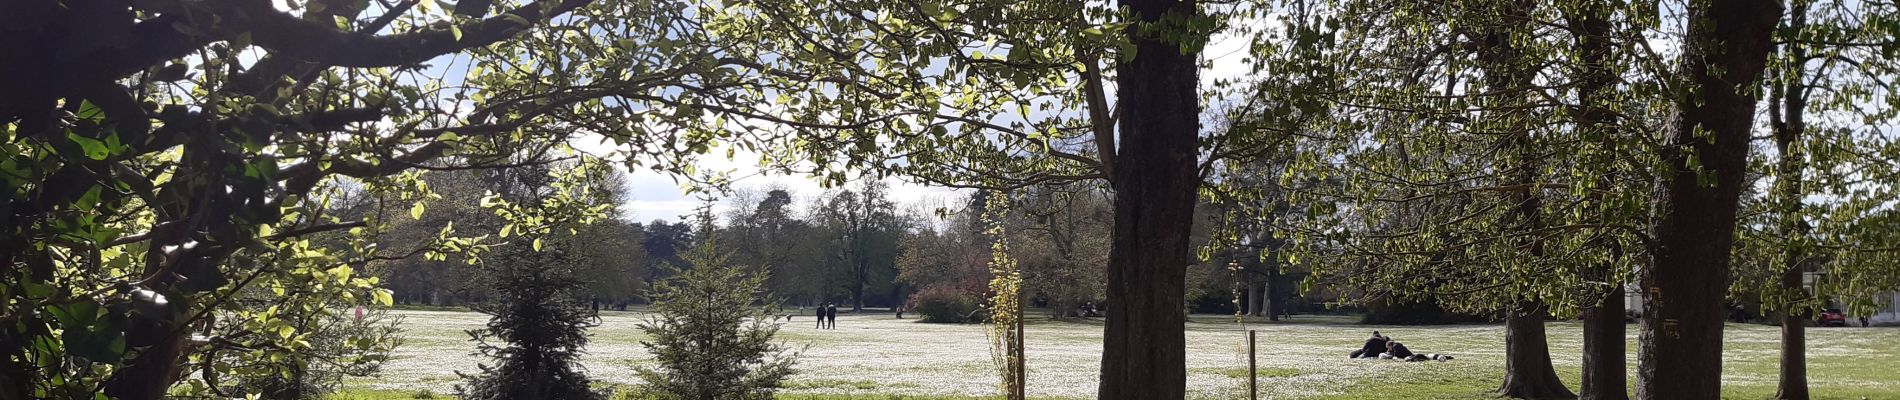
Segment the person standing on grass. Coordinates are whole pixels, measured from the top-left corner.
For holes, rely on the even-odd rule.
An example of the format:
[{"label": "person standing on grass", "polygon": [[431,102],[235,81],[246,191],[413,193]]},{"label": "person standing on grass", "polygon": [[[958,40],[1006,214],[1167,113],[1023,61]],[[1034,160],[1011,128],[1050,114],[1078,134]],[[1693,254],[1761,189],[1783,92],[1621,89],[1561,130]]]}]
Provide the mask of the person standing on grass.
[{"label": "person standing on grass", "polygon": [[814,308],[814,319],[816,322],[815,328],[822,329],[824,328],[826,313],[826,305],[820,304]]},{"label": "person standing on grass", "polygon": [[826,320],[827,329],[836,329],[837,310],[836,305],[826,305]]}]

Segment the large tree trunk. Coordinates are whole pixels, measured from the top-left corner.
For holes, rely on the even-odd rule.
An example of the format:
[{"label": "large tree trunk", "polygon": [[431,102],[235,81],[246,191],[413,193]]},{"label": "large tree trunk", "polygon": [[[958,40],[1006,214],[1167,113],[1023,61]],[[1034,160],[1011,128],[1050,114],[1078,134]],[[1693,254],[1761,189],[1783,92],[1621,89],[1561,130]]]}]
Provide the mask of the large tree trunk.
[{"label": "large tree trunk", "polygon": [[[1601,155],[1593,160],[1602,172],[1617,171],[1618,142],[1629,138],[1605,122],[1614,117],[1610,102],[1615,101],[1613,93],[1616,75],[1609,20],[1615,11],[1606,1],[1588,1],[1579,6],[1565,9],[1565,18],[1574,29],[1580,64],[1577,90],[1580,107],[1574,117],[1580,131],[1591,132],[1600,137]],[[1594,270],[1592,279],[1612,288],[1594,306],[1583,309],[1583,352],[1580,397],[1587,400],[1628,400],[1626,299],[1626,280],[1618,274],[1613,263],[1602,263]],[[1600,173],[1596,185],[1602,188],[1622,187],[1615,173]],[[1592,214],[1604,216],[1605,194],[1592,191]],[[1613,260],[1623,257],[1622,249],[1612,247]],[[1617,246],[1613,242],[1605,241],[1598,245]]]},{"label": "large tree trunk", "polygon": [[[1545,163],[1539,151],[1541,143],[1533,134],[1532,117],[1528,112],[1528,88],[1534,81],[1538,68],[1519,46],[1520,40],[1531,34],[1527,16],[1538,4],[1525,0],[1486,2],[1486,9],[1478,9],[1482,28],[1477,55],[1484,71],[1484,79],[1488,90],[1496,95],[1481,104],[1497,109],[1485,111],[1485,123],[1507,130],[1509,134],[1500,138],[1500,148],[1509,150],[1509,161],[1498,165],[1502,170],[1509,171],[1509,183],[1520,187],[1509,199],[1513,209],[1502,216],[1501,229],[1523,235],[1516,247],[1525,251],[1524,259],[1538,259],[1546,256],[1542,240],[1535,232],[1544,226],[1541,194],[1536,188]],[[1519,292],[1516,304],[1506,304],[1506,361],[1503,381],[1496,391],[1500,396],[1533,399],[1575,398],[1575,394],[1562,383],[1552,366],[1545,334],[1546,305],[1536,299],[1539,294]]]},{"label": "large tree trunk", "polygon": [[[1620,163],[1616,158],[1620,141],[1630,139],[1630,135],[1606,123],[1614,117],[1612,102],[1616,101],[1614,87],[1619,68],[1613,54],[1610,19],[1616,11],[1607,0],[1595,0],[1564,9],[1564,17],[1573,29],[1579,64],[1577,79],[1578,112],[1573,115],[1580,131],[1599,136],[1600,155],[1588,160],[1598,167],[1597,188],[1624,187],[1616,178]],[[1583,351],[1580,396],[1586,400],[1628,400],[1626,294],[1627,280],[1618,274],[1614,263],[1606,262],[1589,272],[1592,280],[1613,288],[1593,305],[1583,310]],[[1587,213],[1613,220],[1604,210],[1605,194],[1594,190],[1590,196],[1594,205]],[[1621,247],[1611,247],[1612,259],[1624,257]],[[1613,242],[1604,241],[1598,245],[1618,246]]]},{"label": "large tree trunk", "polygon": [[1690,1],[1681,69],[1688,92],[1676,102],[1660,155],[1668,169],[1660,172],[1653,194],[1655,215],[1649,233],[1655,245],[1649,252],[1651,260],[1642,278],[1645,302],[1639,353],[1637,396],[1638,400],[1713,399],[1720,398],[1724,318],[1723,303],[1727,289],[1739,196],[1743,186],[1756,100],[1753,93],[1771,46],[1770,35],[1783,9],[1776,0]]},{"label": "large tree trunk", "polygon": [[1606,295],[1604,299],[1594,307],[1584,310],[1581,398],[1587,400],[1628,400],[1626,348],[1625,292],[1621,284],[1616,284],[1616,288]]},{"label": "large tree trunk", "polygon": [[[199,263],[207,268],[215,268],[229,256],[229,250],[213,250],[193,251],[182,246],[203,228],[206,221],[231,219],[235,210],[210,207],[212,196],[226,193],[211,188],[224,187],[225,177],[218,170],[216,143],[211,135],[197,135],[186,145],[178,176],[198,176],[203,182],[195,185],[181,183],[165,190],[175,190],[183,197],[198,200],[187,204],[175,203],[153,209],[159,223],[155,224],[143,260],[142,276],[152,277],[143,282],[144,288],[160,296],[172,296],[167,301],[173,304],[194,304],[190,294],[173,290],[183,277],[178,274],[181,263]],[[180,328],[191,320],[189,307],[164,307],[162,311],[133,325],[126,334],[128,348],[141,348],[128,361],[127,366],[114,372],[103,388],[104,394],[119,400],[156,400],[162,398],[181,373],[187,351],[189,333]]]},{"label": "large tree trunk", "polygon": [[[1189,241],[1199,183],[1196,142],[1199,134],[1198,48],[1184,53],[1181,44],[1162,39],[1166,34],[1140,32],[1146,24],[1132,24],[1126,29],[1138,52],[1117,64],[1118,96],[1123,114],[1119,121],[1121,143],[1109,177],[1115,191],[1113,245],[1109,253],[1107,297],[1109,316],[1106,322],[1099,399],[1184,399],[1186,381],[1184,323],[1185,268],[1190,256]],[[1141,21],[1158,21],[1167,13],[1173,18],[1188,18],[1199,13],[1196,0],[1120,0]]]},{"label": "large tree trunk", "polygon": [[1498,390],[1500,396],[1528,399],[1559,399],[1577,397],[1561,381],[1553,368],[1547,345],[1545,322],[1547,311],[1542,303],[1526,301],[1516,305],[1506,312],[1506,360],[1504,381]]},{"label": "large tree trunk", "polygon": [[1805,400],[1810,397],[1808,388],[1805,364],[1806,359],[1805,344],[1805,325],[1807,321],[1802,312],[1795,310],[1789,310],[1783,312],[1782,325],[1781,359],[1780,360],[1778,390],[1775,398],[1781,400]]}]

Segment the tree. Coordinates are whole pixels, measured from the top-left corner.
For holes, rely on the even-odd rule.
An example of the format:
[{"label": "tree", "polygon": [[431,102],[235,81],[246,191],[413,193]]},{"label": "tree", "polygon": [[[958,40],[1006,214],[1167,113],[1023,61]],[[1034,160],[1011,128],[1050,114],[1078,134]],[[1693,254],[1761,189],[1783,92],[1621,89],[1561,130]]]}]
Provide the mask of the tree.
[{"label": "tree", "polygon": [[[12,397],[87,397],[94,393],[129,399],[158,399],[183,375],[205,344],[191,342],[189,329],[249,285],[301,287],[300,278],[385,258],[469,250],[473,238],[439,235],[420,249],[381,249],[353,244],[344,251],[309,247],[303,235],[362,228],[364,238],[383,228],[379,219],[341,220],[321,211],[329,185],[348,180],[404,195],[405,207],[428,197],[409,170],[495,167],[517,162],[521,152],[554,160],[570,138],[592,134],[620,145],[619,160],[677,172],[726,137],[649,128],[698,117],[693,109],[667,103],[668,87],[695,80],[717,80],[723,71],[706,67],[717,42],[692,40],[683,5],[666,2],[567,0],[523,3],[468,1],[443,11],[432,2],[402,2],[375,7],[363,2],[318,0],[277,3],[247,0],[96,2],[69,8],[46,2],[7,3],[8,24],[0,28],[0,52],[24,61],[0,65],[0,152],[5,158],[0,264],[20,273],[4,277],[8,292],[28,294],[0,310],[11,323],[0,334],[0,372]],[[252,259],[287,253],[299,262],[294,269],[263,268]],[[60,358],[67,353],[88,356],[50,368],[32,367],[33,360]],[[463,62],[470,68],[424,68]],[[546,34],[537,32],[595,32],[599,35]]]},{"label": "tree", "polygon": [[[1294,176],[1291,182],[1286,182],[1296,166],[1295,158],[1301,155],[1298,139],[1275,144],[1273,154],[1246,160],[1233,160],[1220,165],[1216,177],[1222,184],[1211,191],[1211,206],[1218,210],[1205,260],[1231,260],[1239,266],[1237,287],[1244,291],[1242,308],[1245,313],[1278,321],[1287,308],[1284,302],[1290,289],[1296,288],[1297,281],[1289,273],[1302,266],[1288,261],[1293,238],[1302,218],[1309,214],[1318,214],[1317,204],[1296,203],[1293,199],[1296,193],[1321,190],[1320,186],[1335,184],[1321,179]],[[1279,123],[1264,119],[1271,106],[1262,103],[1260,97],[1250,97],[1249,101],[1232,107],[1224,114],[1227,119],[1225,129],[1253,129],[1248,125],[1256,123]]]},{"label": "tree", "polygon": [[[714,110],[724,116],[760,122],[741,128],[809,138],[777,154],[791,154],[828,182],[842,182],[845,168],[871,168],[941,185],[1006,189],[1051,182],[1106,180],[1115,191],[1115,228],[1109,261],[1107,294],[1111,317],[1107,322],[1101,394],[1104,398],[1180,398],[1185,380],[1182,298],[1190,228],[1201,169],[1198,53],[1218,24],[1197,2],[1134,0],[1119,3],[1130,10],[1125,21],[1109,6],[1070,2],[906,3],[854,0],[821,2],[752,1],[707,8],[713,30],[750,43],[737,56],[755,62],[744,73],[770,89],[754,95],[753,108]],[[1223,147],[1207,141],[1214,158],[1254,149]],[[1116,82],[1116,105],[1108,101],[1106,82],[1116,76],[1141,78]],[[1054,110],[1032,116],[1031,109]]]},{"label": "tree", "polygon": [[897,262],[899,282],[918,288],[919,295],[938,287],[968,295],[981,295],[991,276],[986,265],[991,257],[990,241],[983,236],[986,228],[980,217],[987,194],[980,192],[967,197],[964,208],[954,210],[948,226],[941,231],[927,228],[902,238],[899,244],[900,252]]},{"label": "tree", "polygon": [[1850,278],[1853,282],[1835,282],[1822,278],[1822,271],[1868,276],[1865,272],[1891,264],[1892,246],[1848,226],[1882,219],[1869,205],[1894,200],[1892,188],[1854,190],[1871,178],[1892,174],[1894,142],[1875,132],[1892,124],[1891,112],[1867,112],[1863,103],[1878,91],[1892,92],[1891,84],[1900,73],[1900,66],[1877,52],[1894,45],[1894,35],[1874,26],[1893,22],[1892,13],[1877,12],[1857,3],[1829,1],[1792,1],[1775,32],[1775,49],[1765,75],[1769,136],[1773,145],[1768,162],[1756,163],[1763,179],[1773,179],[1769,191],[1744,199],[1744,208],[1761,217],[1744,218],[1739,240],[1734,296],[1758,295],[1764,310],[1778,312],[1783,333],[1777,399],[1808,399],[1805,328],[1816,308],[1825,307],[1832,297],[1866,298],[1864,290],[1892,288],[1893,282],[1880,279]]},{"label": "tree", "polygon": [[[1569,74],[1576,82],[1574,111],[1568,113],[1578,132],[1586,137],[1597,137],[1596,147],[1587,152],[1579,163],[1587,171],[1594,171],[1597,178],[1590,181],[1594,189],[1587,194],[1586,212],[1601,221],[1636,220],[1647,211],[1627,204],[1640,204],[1636,190],[1607,190],[1632,187],[1624,182],[1645,182],[1629,174],[1640,167],[1622,160],[1633,132],[1639,129],[1619,129],[1617,104],[1628,103],[1614,91],[1617,78],[1622,75],[1626,58],[1617,52],[1612,20],[1622,10],[1610,3],[1599,1],[1579,1],[1561,8],[1562,18],[1568,25],[1572,44],[1577,49]],[[1582,278],[1600,289],[1586,292],[1582,306],[1584,344],[1579,395],[1586,400],[1624,400],[1628,398],[1625,294],[1629,273],[1623,266],[1632,258],[1622,243],[1610,240],[1597,240],[1601,244],[1607,244],[1609,256],[1584,267]]]},{"label": "tree", "polygon": [[[596,315],[583,302],[580,282],[574,276],[575,263],[565,249],[532,249],[518,243],[485,261],[491,268],[496,300],[477,304],[474,309],[492,316],[485,329],[469,330],[470,338],[477,342],[480,354],[493,360],[495,365],[482,364],[478,374],[462,374],[468,385],[457,385],[458,397],[474,399],[595,399],[603,397],[594,392],[578,361],[588,338],[585,330],[598,324]],[[491,339],[501,340],[504,344],[489,343]]]},{"label": "tree", "polygon": [[1720,396],[1721,352],[1724,323],[1723,301],[1730,272],[1730,260],[1758,90],[1754,90],[1772,49],[1771,35],[1783,10],[1778,0],[1744,0],[1719,2],[1692,1],[1687,8],[1687,30],[1681,46],[1679,91],[1673,93],[1675,111],[1669,119],[1659,154],[1666,168],[1658,174],[1654,189],[1655,215],[1648,232],[1655,242],[1641,280],[1645,298],[1639,353],[1637,392],[1638,399],[1716,398]]},{"label": "tree", "polygon": [[1055,318],[1069,317],[1084,302],[1097,302],[1104,296],[1105,278],[1103,274],[1109,245],[1111,220],[1108,196],[1097,188],[1075,185],[1064,187],[1032,187],[1016,201],[1021,204],[1012,207],[1009,224],[1013,254],[1022,268],[1025,288],[1046,301]]},{"label": "tree", "polygon": [[560,244],[576,252],[580,265],[576,276],[585,283],[585,292],[594,302],[624,305],[638,299],[646,283],[640,279],[649,275],[647,271],[651,263],[641,244],[645,235],[634,224],[611,216],[606,219],[577,228],[570,241]]},{"label": "tree", "polygon": [[647,224],[645,228],[647,234],[641,244],[643,249],[651,258],[653,265],[649,267],[649,273],[659,275],[669,264],[672,268],[679,269],[691,268],[691,264],[683,258],[681,250],[692,248],[697,238],[690,225],[683,223],[669,223],[663,220],[656,219]]},{"label": "tree", "polygon": [[[489,170],[481,178],[491,194],[481,202],[502,222],[501,235],[514,240],[497,245],[491,256],[474,261],[482,265],[495,300],[476,304],[473,309],[491,316],[486,328],[467,331],[482,355],[491,358],[496,365],[481,365],[479,374],[465,375],[467,386],[456,388],[463,398],[486,399],[546,398],[551,399],[593,399],[602,397],[594,392],[578,361],[587,342],[586,329],[598,325],[598,317],[579,277],[595,261],[580,257],[588,238],[578,237],[579,230],[610,217],[618,199],[614,170],[596,162],[573,165],[537,166]],[[489,340],[505,342],[499,346]]]},{"label": "tree", "polygon": [[888,186],[883,182],[866,179],[858,189],[837,191],[822,199],[814,210],[814,217],[833,234],[831,249],[832,262],[846,292],[850,295],[853,311],[863,311],[866,290],[875,290],[880,283],[889,283],[896,274],[897,240],[907,229],[906,223],[900,219],[895,204],[887,198]]},{"label": "tree", "polygon": [[830,289],[825,279],[827,260],[821,253],[829,250],[825,244],[821,228],[806,220],[797,217],[793,193],[781,188],[772,188],[755,201],[744,201],[746,196],[731,197],[734,213],[731,224],[722,237],[725,243],[734,248],[734,263],[741,265],[755,265],[773,272],[767,276],[767,287],[775,293],[807,303],[823,302],[824,292]]},{"label": "tree", "polygon": [[[741,399],[768,398],[794,370],[797,354],[788,354],[788,348],[773,338],[779,328],[775,315],[779,310],[779,302],[765,292],[766,273],[730,264],[731,255],[719,249],[716,239],[702,241],[685,256],[693,267],[655,284],[649,295],[653,302],[653,315],[637,326],[652,338],[641,345],[655,356],[658,367],[639,367],[636,372],[647,384],[646,390],[667,398],[688,399]],[[700,237],[713,237],[710,215],[701,220]]]},{"label": "tree", "polygon": [[[1421,6],[1404,2],[1367,1],[1343,6],[1338,31],[1349,43],[1336,61],[1352,72],[1319,82],[1319,89],[1339,105],[1306,130],[1316,132],[1286,176],[1315,172],[1338,183],[1297,192],[1291,197],[1324,217],[1302,221],[1306,227],[1294,246],[1317,258],[1315,274],[1386,302],[1431,301],[1461,312],[1504,314],[1507,360],[1499,394],[1523,398],[1574,397],[1556,376],[1545,341],[1544,321],[1554,309],[1563,314],[1600,305],[1608,288],[1623,284],[1616,268],[1618,246],[1643,239],[1629,195],[1610,195],[1637,191],[1634,180],[1610,181],[1628,169],[1625,161],[1602,157],[1624,141],[1637,141],[1601,124],[1579,121],[1580,110],[1604,110],[1603,87],[1584,87],[1603,60],[1585,60],[1565,50],[1575,38],[1592,35],[1606,41],[1610,32],[1578,33],[1590,27],[1562,22],[1538,23],[1582,11],[1607,12],[1601,5],[1499,1],[1460,2],[1456,7]],[[1288,89],[1270,89],[1268,103],[1296,101],[1297,82]],[[1541,81],[1544,74],[1586,79]]]}]

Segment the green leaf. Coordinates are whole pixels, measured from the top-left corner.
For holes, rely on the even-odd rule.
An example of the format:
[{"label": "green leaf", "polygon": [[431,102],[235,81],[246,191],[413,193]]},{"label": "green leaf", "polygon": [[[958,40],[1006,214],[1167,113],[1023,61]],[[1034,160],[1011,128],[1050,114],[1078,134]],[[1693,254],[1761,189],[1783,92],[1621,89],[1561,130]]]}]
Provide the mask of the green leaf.
[{"label": "green leaf", "polygon": [[389,306],[393,305],[393,298],[392,291],[385,289],[380,289],[372,291],[372,297],[374,302],[379,305],[385,306]]},{"label": "green leaf", "polygon": [[452,38],[457,42],[460,42],[463,36],[462,31],[459,26],[451,23],[449,27]]},{"label": "green leaf", "polygon": [[92,185],[90,189],[79,198],[74,201],[74,206],[79,209],[91,209],[99,204],[103,186],[96,185]]},{"label": "green leaf", "polygon": [[543,247],[543,242],[541,238],[536,238],[532,244],[532,248],[536,251],[540,251]]},{"label": "green leaf", "polygon": [[95,160],[104,160],[111,152],[104,142],[94,139],[81,136],[71,132],[67,132],[68,139],[80,146],[86,157]]},{"label": "green leaf", "polygon": [[417,202],[410,210],[410,215],[413,219],[420,220],[426,209],[425,204],[421,202]]},{"label": "green leaf", "polygon": [[102,110],[88,100],[82,100],[79,109],[74,115],[81,119],[93,120],[98,121],[103,120],[105,116]]},{"label": "green leaf", "polygon": [[327,270],[325,273],[333,277],[338,281],[348,281],[353,273],[353,268],[347,265],[343,265]]}]

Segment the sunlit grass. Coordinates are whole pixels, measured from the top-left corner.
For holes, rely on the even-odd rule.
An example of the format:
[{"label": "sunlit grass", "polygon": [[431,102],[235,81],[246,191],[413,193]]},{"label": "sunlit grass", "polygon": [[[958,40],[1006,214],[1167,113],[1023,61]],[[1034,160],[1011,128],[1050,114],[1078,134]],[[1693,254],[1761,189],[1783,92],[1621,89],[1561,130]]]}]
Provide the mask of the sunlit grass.
[{"label": "sunlit grass", "polygon": [[[1226,316],[1195,316],[1187,325],[1189,398],[1229,399],[1245,397],[1245,329],[1259,330],[1258,375],[1262,399],[1489,399],[1503,368],[1503,328],[1497,324],[1409,327],[1356,325],[1349,317],[1302,317],[1286,322],[1250,321],[1244,328]],[[786,323],[779,336],[802,353],[799,369],[779,399],[994,399],[998,384],[992,368],[989,344],[981,325],[924,324],[882,313],[841,315],[837,330],[818,330],[807,315]],[[477,360],[464,332],[486,322],[481,314],[452,311],[396,311],[404,317],[406,343],[380,378],[352,380],[336,399],[363,400],[410,399],[423,392],[444,399],[458,380],[453,371],[474,371]],[[1900,345],[1900,328],[1818,328],[1810,330],[1810,380],[1817,399],[1900,399]],[[1066,322],[1038,320],[1028,325],[1029,395],[1033,398],[1073,399],[1094,397],[1100,360],[1101,319]],[[1775,326],[1730,325],[1725,342],[1725,398],[1764,399],[1775,391],[1778,330]],[[606,388],[637,384],[631,368],[651,361],[638,342],[645,337],[634,326],[644,313],[605,311],[584,359],[589,374]],[[1422,353],[1449,353],[1459,358],[1449,362],[1403,362],[1344,359],[1375,328]],[[1575,390],[1579,377],[1580,323],[1549,323],[1551,350],[1561,377]],[[1636,326],[1630,325],[1630,363],[1634,367]]]}]

